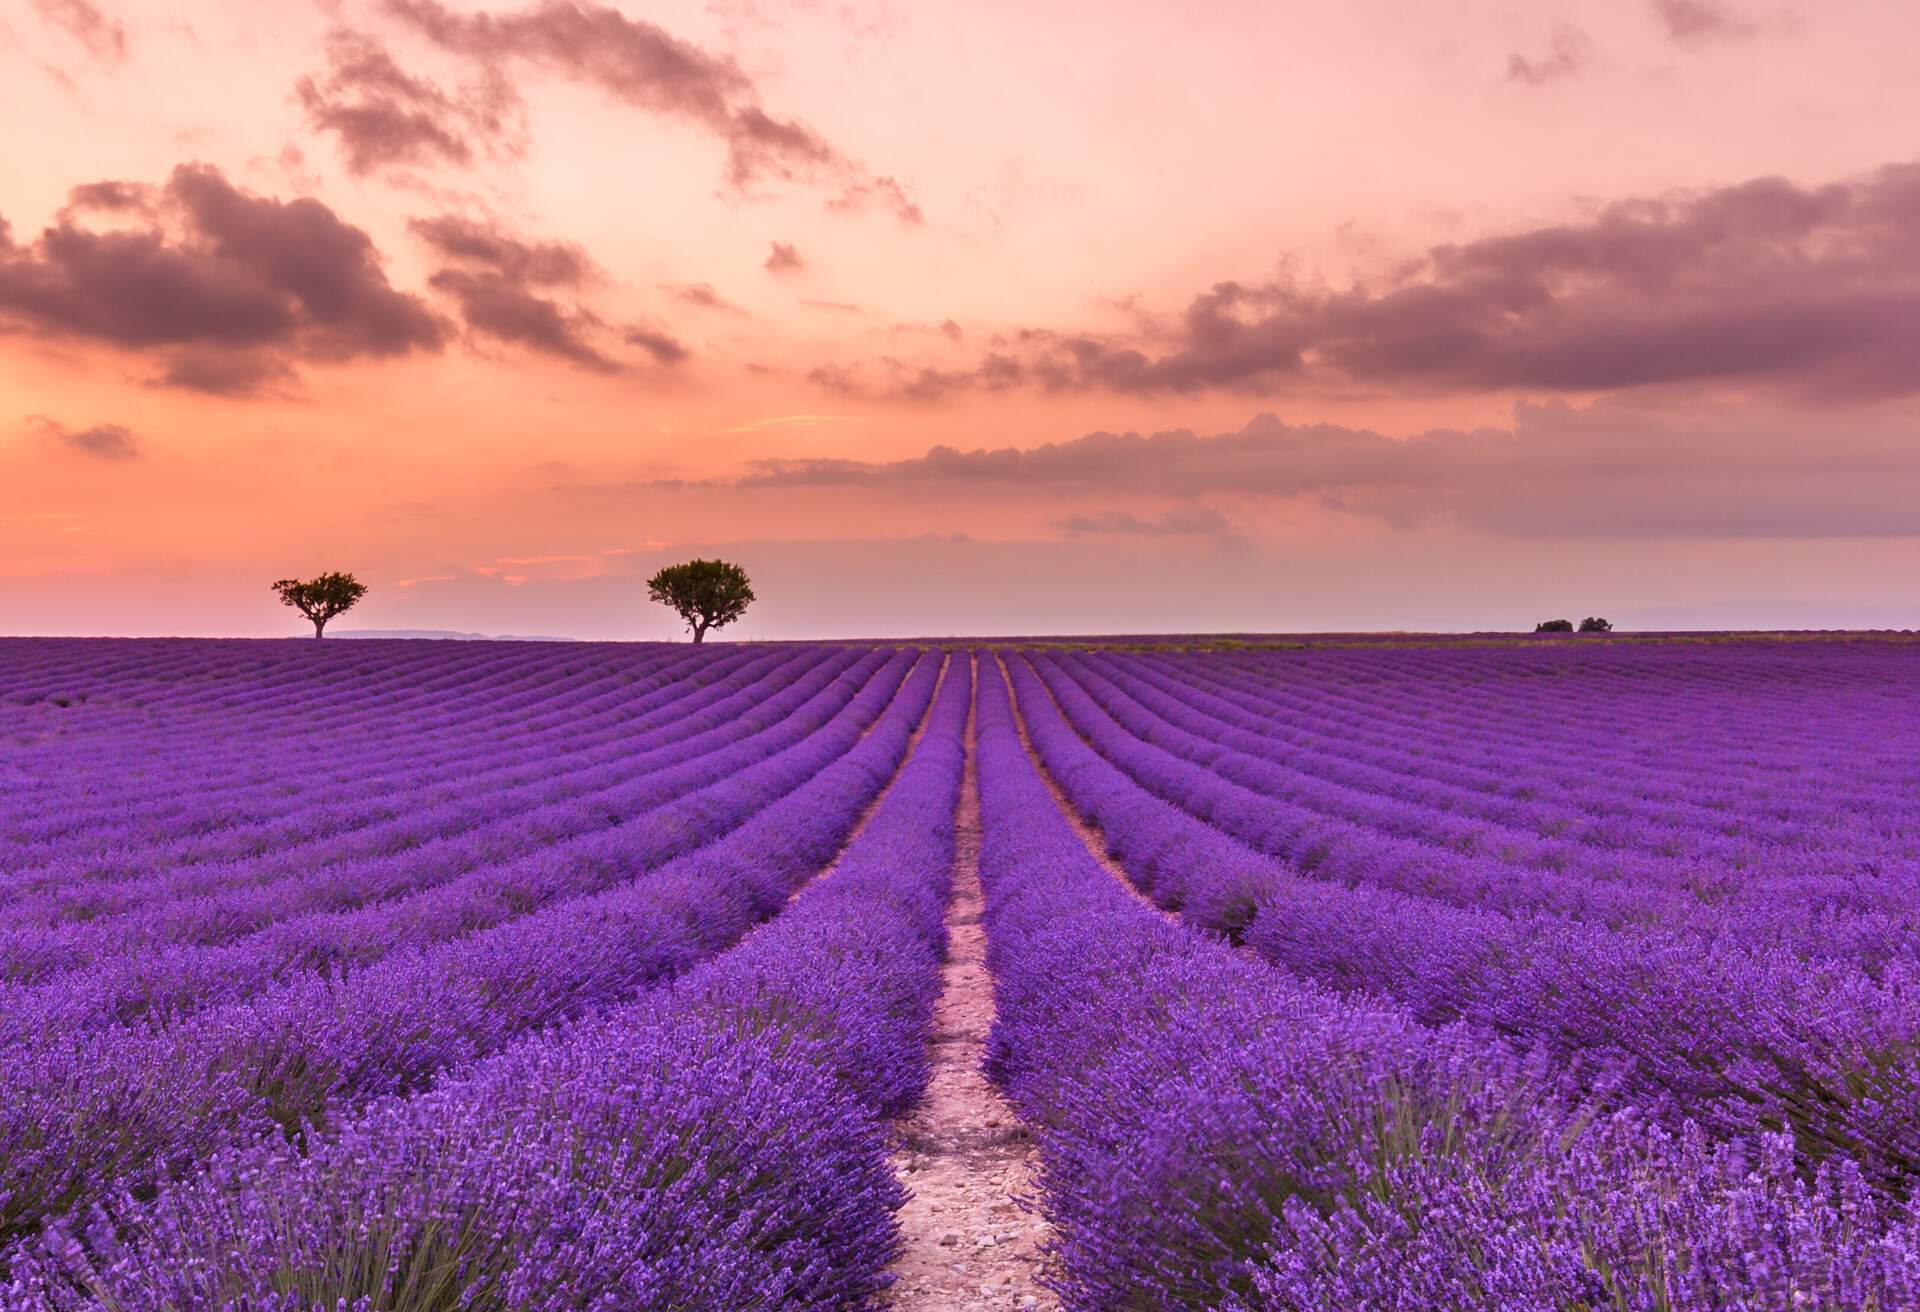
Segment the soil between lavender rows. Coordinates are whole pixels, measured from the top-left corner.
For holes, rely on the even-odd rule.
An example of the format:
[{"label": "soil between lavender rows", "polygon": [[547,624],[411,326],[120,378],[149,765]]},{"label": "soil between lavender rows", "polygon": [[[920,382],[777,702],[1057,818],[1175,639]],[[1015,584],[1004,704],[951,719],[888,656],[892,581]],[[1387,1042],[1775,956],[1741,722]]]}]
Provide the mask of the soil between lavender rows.
[{"label": "soil between lavender rows", "polygon": [[956,825],[955,890],[949,910],[950,947],[935,1015],[931,1082],[921,1104],[896,1126],[896,1170],[913,1195],[898,1215],[903,1244],[888,1302],[892,1308],[948,1312],[986,1312],[990,1309],[1056,1309],[1059,1301],[1040,1284],[1049,1226],[1021,1203],[1033,1195],[1037,1155],[1033,1138],[981,1068],[993,1015],[992,983],[985,967],[978,862],[980,823],[971,726],[966,771]]}]

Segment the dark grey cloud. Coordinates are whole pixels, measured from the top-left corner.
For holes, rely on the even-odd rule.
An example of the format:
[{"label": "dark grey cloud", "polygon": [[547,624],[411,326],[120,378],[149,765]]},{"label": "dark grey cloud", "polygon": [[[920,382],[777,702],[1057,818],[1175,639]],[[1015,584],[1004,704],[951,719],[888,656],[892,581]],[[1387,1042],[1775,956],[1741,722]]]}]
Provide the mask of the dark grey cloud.
[{"label": "dark grey cloud", "polygon": [[646,351],[658,364],[670,366],[680,363],[689,356],[690,351],[681,341],[664,332],[644,327],[632,327],[625,333],[625,341]]},{"label": "dark grey cloud", "polygon": [[935,400],[955,392],[1030,388],[1150,394],[1224,390],[1268,395],[1295,388],[1329,387],[1423,394],[1510,389],[1587,393],[1681,384],[1772,390],[1826,403],[1866,402],[1920,391],[1920,165],[1896,164],[1845,182],[1808,188],[1780,178],[1763,178],[1704,192],[1618,201],[1585,220],[1431,248],[1421,260],[1387,280],[1332,293],[1281,283],[1220,282],[1195,296],[1173,327],[1133,339],[1032,329],[1014,335],[970,367],[952,370],[823,366],[812,377],[829,390]]},{"label": "dark grey cloud", "polygon": [[90,212],[149,214],[154,197],[152,189],[146,185],[120,180],[106,180],[77,186],[69,190],[67,203],[59,213],[62,219]]},{"label": "dark grey cloud", "polygon": [[270,352],[227,349],[213,350],[186,348],[170,354],[163,371],[148,382],[155,386],[179,388],[218,396],[237,397],[254,396],[269,391],[272,384],[292,384],[296,378],[294,371],[281,359]]},{"label": "dark grey cloud", "polygon": [[472,331],[497,340],[515,344],[600,372],[617,372],[622,366],[597,349],[588,337],[601,324],[597,318],[586,312],[562,307],[559,303],[530,291],[525,284],[495,272],[448,268],[435,272],[428,284],[455,300],[463,320]]},{"label": "dark grey cloud", "polygon": [[526,240],[493,221],[451,214],[411,220],[408,228],[442,259],[483,268],[515,282],[528,285],[578,287],[598,276],[598,270],[583,248],[568,242]]},{"label": "dark grey cloud", "polygon": [[[627,366],[605,353],[593,340],[607,325],[577,300],[579,293],[602,276],[586,252],[572,243],[527,239],[490,219],[444,214],[410,221],[409,228],[446,266],[430,277],[430,285],[454,299],[467,326],[478,334],[523,346],[595,371],[613,373]],[[644,350],[656,364],[674,365],[688,357],[688,347],[663,330],[637,325],[623,333],[623,341]],[[556,294],[564,289],[573,299],[565,303]]]},{"label": "dark grey cloud", "polygon": [[142,453],[141,445],[127,426],[116,424],[98,424],[88,428],[76,430],[49,418],[37,416],[31,422],[45,435],[67,450],[92,459],[113,463],[124,462],[138,458]]},{"label": "dark grey cloud", "polygon": [[921,222],[922,214],[897,179],[874,173],[795,119],[775,117],[761,105],[757,87],[735,61],[678,38],[655,24],[585,0],[542,0],[518,11],[461,13],[437,0],[385,0],[384,11],[441,48],[497,71],[522,62],[598,88],[617,100],[646,112],[697,124],[718,136],[728,151],[728,181],[738,189],[771,179],[828,186],[835,208],[888,210],[909,224]]},{"label": "dark grey cloud", "polygon": [[[162,187],[126,183],[94,184],[76,189],[68,209],[30,245],[0,239],[0,320],[61,338],[156,354],[168,368],[159,380],[193,388],[197,378],[225,370],[231,378],[243,363],[261,376],[297,365],[437,351],[444,345],[444,323],[418,298],[392,288],[369,236],[311,197],[284,202],[241,191],[210,165],[179,165]],[[79,215],[110,198],[114,209],[146,216],[138,226],[97,230],[81,225]]]},{"label": "dark grey cloud", "polygon": [[336,135],[349,172],[360,176],[397,165],[470,165],[480,150],[499,155],[518,154],[524,146],[519,97],[499,69],[484,69],[472,83],[450,93],[429,79],[407,72],[384,45],[367,33],[340,29],[328,37],[328,68],[324,77],[302,77],[294,90],[315,129]]}]

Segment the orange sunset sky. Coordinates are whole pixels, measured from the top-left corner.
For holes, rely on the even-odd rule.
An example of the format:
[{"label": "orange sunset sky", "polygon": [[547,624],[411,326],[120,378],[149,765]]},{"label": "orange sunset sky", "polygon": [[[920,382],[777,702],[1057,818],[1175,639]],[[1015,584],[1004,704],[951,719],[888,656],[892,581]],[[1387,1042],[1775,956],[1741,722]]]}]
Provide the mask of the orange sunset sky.
[{"label": "orange sunset sky", "polygon": [[265,584],[284,575],[352,569],[373,591],[340,626],[658,639],[678,622],[644,600],[643,578],[663,562],[718,552],[747,566],[762,600],[726,637],[1507,627],[1598,612],[1626,628],[1920,626],[1920,9],[1898,2],[1313,3],[595,3],[590,0],[0,0],[0,633],[300,634]]}]

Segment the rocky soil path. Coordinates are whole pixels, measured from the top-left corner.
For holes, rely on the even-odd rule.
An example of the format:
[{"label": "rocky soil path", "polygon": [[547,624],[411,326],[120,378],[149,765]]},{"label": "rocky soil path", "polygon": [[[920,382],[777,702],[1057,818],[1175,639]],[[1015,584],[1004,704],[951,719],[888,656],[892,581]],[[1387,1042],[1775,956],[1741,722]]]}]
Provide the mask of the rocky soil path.
[{"label": "rocky soil path", "polygon": [[1056,1309],[1059,1301],[1040,1284],[1048,1226],[1020,1203],[1033,1195],[1036,1154],[1032,1137],[981,1069],[993,1008],[991,981],[985,966],[978,861],[980,827],[973,730],[969,724],[967,762],[957,826],[955,889],[949,912],[950,948],[935,1018],[932,1079],[924,1101],[897,1126],[896,1169],[913,1195],[899,1215],[904,1245],[889,1295],[891,1308],[921,1312],[1000,1312],[1005,1309]]}]

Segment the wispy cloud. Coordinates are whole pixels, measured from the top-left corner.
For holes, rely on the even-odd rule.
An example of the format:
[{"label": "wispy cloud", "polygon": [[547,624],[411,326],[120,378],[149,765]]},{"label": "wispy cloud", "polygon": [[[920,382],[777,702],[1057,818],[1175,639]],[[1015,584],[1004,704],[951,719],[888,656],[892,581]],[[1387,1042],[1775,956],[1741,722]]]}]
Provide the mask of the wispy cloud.
[{"label": "wispy cloud", "polygon": [[1117,535],[1147,537],[1227,537],[1232,531],[1229,522],[1221,512],[1204,504],[1173,508],[1159,516],[1145,517],[1126,509],[1109,509],[1071,514],[1056,521],[1056,525],[1070,535]]},{"label": "wispy cloud", "polygon": [[806,262],[793,245],[775,241],[770,243],[770,252],[762,266],[767,272],[778,275],[797,273],[805,267]]},{"label": "wispy cloud", "polygon": [[1547,51],[1542,55],[1528,56],[1515,52],[1509,54],[1505,76],[1508,81],[1535,86],[1568,78],[1583,70],[1592,62],[1594,54],[1592,42],[1580,29],[1562,23],[1553,31]]},{"label": "wispy cloud", "polygon": [[669,284],[666,289],[676,300],[694,307],[742,315],[746,314],[745,310],[724,299],[710,283]]},{"label": "wispy cloud", "polygon": [[1758,30],[1758,25],[1731,5],[1720,0],[1654,0],[1653,9],[1670,39],[1680,45],[1698,45],[1717,40],[1736,39],[1752,35]]},{"label": "wispy cloud", "polygon": [[43,19],[67,32],[101,63],[122,63],[128,54],[128,40],[124,23],[110,16],[90,0],[33,0],[33,6]]},{"label": "wispy cloud", "polygon": [[475,61],[497,73],[514,64],[529,65],[599,89],[616,100],[644,112],[701,126],[726,144],[728,183],[739,190],[774,180],[798,181],[827,188],[833,209],[884,209],[910,225],[922,222],[922,213],[898,179],[876,173],[797,119],[780,117],[763,107],[757,85],[736,61],[672,34],[656,24],[586,0],[542,0],[518,10],[466,13],[434,0],[385,0],[384,11],[444,50]]},{"label": "wispy cloud", "polygon": [[798,414],[760,419],[730,427],[716,430],[716,434],[737,434],[754,432],[783,427],[796,427],[809,428],[831,423],[852,423],[869,422],[869,417],[823,414]]},{"label": "wispy cloud", "polygon": [[[921,456],[891,461],[811,457],[758,459],[733,487],[804,498],[807,489],[865,489],[896,507],[917,500],[928,508],[1070,500],[1086,506],[1053,523],[1071,534],[1152,536],[1223,530],[1224,518],[1201,499],[1297,500],[1402,528],[1437,520],[1522,537],[1747,538],[1920,537],[1920,459],[1903,424],[1866,414],[1849,425],[1825,414],[1815,441],[1806,424],[1763,410],[1725,408],[1706,418],[1685,421],[1615,403],[1580,408],[1557,402],[1520,406],[1513,427],[1435,429],[1399,439],[1368,429],[1326,424],[1293,425],[1263,414],[1239,430],[1207,436],[1183,429],[1148,434],[1100,432],[1027,449],[934,447]],[[1171,497],[1190,502],[1156,518],[1144,518],[1134,505]]]},{"label": "wispy cloud", "polygon": [[128,427],[117,424],[99,424],[83,429],[73,429],[46,416],[34,416],[28,421],[43,434],[65,450],[96,460],[112,463],[131,461],[142,456],[142,447]]},{"label": "wispy cloud", "polygon": [[[604,373],[620,373],[632,364],[605,354],[596,341],[608,325],[578,299],[586,286],[604,281],[604,276],[582,248],[570,242],[536,240],[519,236],[492,219],[444,213],[435,217],[410,221],[409,228],[447,265],[430,276],[429,285],[453,299],[470,331]],[[691,352],[665,329],[635,324],[622,334],[623,343],[640,348],[658,366],[681,364]],[[554,294],[566,288],[570,300],[565,304]]]},{"label": "wispy cloud", "polygon": [[479,152],[502,157],[523,155],[526,145],[523,108],[517,93],[495,69],[451,92],[423,77],[406,71],[380,41],[365,32],[338,30],[327,39],[328,69],[324,76],[302,77],[294,90],[314,129],[336,135],[349,173],[363,175],[401,165],[470,165]]}]

